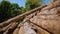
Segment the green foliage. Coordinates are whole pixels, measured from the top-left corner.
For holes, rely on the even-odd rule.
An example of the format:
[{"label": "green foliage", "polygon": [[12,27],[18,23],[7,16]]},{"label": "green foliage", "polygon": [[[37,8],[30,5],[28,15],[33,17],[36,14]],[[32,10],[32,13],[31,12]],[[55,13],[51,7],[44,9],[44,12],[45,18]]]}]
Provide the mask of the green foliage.
[{"label": "green foliage", "polygon": [[17,5],[19,4],[11,4],[11,17],[17,16],[17,15],[21,14],[21,8]]},{"label": "green foliage", "polygon": [[27,11],[35,8],[41,5],[41,0],[26,0],[26,6],[25,4]]},{"label": "green foliage", "polygon": [[16,16],[20,14],[21,14],[21,8],[17,5],[19,4],[12,4],[8,1],[2,1],[0,4],[0,22],[1,22],[8,19],[9,18]]},{"label": "green foliage", "polygon": [[26,8],[23,8],[22,10],[22,14],[26,12]]},{"label": "green foliage", "polygon": [[40,6],[41,2],[40,3],[41,0],[36,1],[38,0],[26,0],[25,8],[23,7],[19,7],[19,5],[18,4],[10,3],[9,1],[5,0],[3,0],[0,4],[0,22],[4,21],[10,18],[17,16],[17,15],[25,13],[25,12],[35,8],[39,6]]}]

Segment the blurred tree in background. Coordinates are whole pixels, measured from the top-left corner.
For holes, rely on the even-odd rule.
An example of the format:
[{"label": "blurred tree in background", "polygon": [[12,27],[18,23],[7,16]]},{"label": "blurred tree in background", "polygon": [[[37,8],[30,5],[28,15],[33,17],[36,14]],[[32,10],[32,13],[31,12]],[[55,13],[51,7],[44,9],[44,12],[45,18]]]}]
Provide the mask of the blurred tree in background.
[{"label": "blurred tree in background", "polygon": [[4,1],[4,0],[0,3],[0,22],[1,22],[10,18],[18,15],[21,14],[21,8],[17,5],[19,4],[12,4],[8,1]]},{"label": "blurred tree in background", "polygon": [[22,7],[19,7],[19,5],[15,3],[11,3],[7,0],[3,0],[0,4],[0,22],[2,22],[8,19],[16,16],[26,12],[27,11],[28,11],[35,8],[39,6],[41,6],[41,0],[26,0],[25,7],[26,8]]},{"label": "blurred tree in background", "polygon": [[27,11],[35,8],[39,6],[41,6],[41,1],[43,0],[26,0],[26,2],[25,6],[27,10]]}]

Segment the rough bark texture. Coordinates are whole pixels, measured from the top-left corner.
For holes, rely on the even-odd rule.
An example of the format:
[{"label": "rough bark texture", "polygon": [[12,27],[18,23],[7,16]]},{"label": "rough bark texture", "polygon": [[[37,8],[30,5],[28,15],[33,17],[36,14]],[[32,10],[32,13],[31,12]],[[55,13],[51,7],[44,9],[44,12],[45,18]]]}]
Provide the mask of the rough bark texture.
[{"label": "rough bark texture", "polygon": [[[53,2],[41,7],[36,8],[30,11],[16,17],[10,19],[4,22],[0,23],[0,34],[60,34],[60,0],[53,0]],[[25,19],[21,22],[23,23],[19,23],[16,21],[22,20],[23,18]]]}]

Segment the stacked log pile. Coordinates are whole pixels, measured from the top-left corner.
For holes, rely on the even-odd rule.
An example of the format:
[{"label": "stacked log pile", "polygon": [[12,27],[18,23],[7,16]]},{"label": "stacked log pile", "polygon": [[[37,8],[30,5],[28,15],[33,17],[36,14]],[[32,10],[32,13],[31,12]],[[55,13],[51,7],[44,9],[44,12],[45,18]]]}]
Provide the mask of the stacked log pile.
[{"label": "stacked log pile", "polygon": [[[57,0],[47,5],[40,7],[34,9],[30,11],[16,17],[10,19],[4,22],[0,23],[0,34],[60,34],[60,26],[59,28],[60,24],[60,9],[59,11],[60,7],[60,3],[59,5],[60,1]],[[23,20],[21,23],[18,21],[22,20],[23,18]]]}]

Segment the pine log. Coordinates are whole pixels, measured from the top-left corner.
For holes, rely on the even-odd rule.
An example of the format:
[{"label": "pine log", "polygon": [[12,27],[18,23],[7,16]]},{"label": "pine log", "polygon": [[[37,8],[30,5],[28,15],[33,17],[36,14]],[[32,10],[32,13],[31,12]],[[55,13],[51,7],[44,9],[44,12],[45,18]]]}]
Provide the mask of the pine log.
[{"label": "pine log", "polygon": [[2,31],[2,33],[6,31],[13,23],[11,23],[7,26],[2,28],[0,28],[0,34]]},{"label": "pine log", "polygon": [[19,30],[21,27],[22,25],[23,27],[23,23],[20,23],[17,27],[13,32],[13,34],[18,34]]},{"label": "pine log", "polygon": [[17,22],[13,23],[3,34],[11,34],[15,29],[19,23]]},{"label": "pine log", "polygon": [[[54,8],[52,8],[50,7],[50,8],[49,7],[46,7],[50,9],[49,11],[46,11],[44,10],[44,11],[41,11],[39,15],[36,15],[36,16],[30,19],[31,22],[34,23],[54,34],[60,34],[60,27],[59,26],[60,26],[60,10],[59,10],[60,9],[60,4],[59,3],[60,3],[60,1],[56,1],[57,4],[54,6]],[[48,10],[47,8],[46,10]],[[42,15],[43,13],[44,15]],[[49,6],[49,5],[48,5]],[[52,6],[53,6],[53,5]],[[51,8],[51,9],[50,8]],[[56,12],[55,11],[56,11]],[[43,18],[43,19],[42,19]]]},{"label": "pine log", "polygon": [[37,33],[38,34],[51,34],[51,33],[40,27],[33,23],[30,23],[30,24],[32,27]]}]

